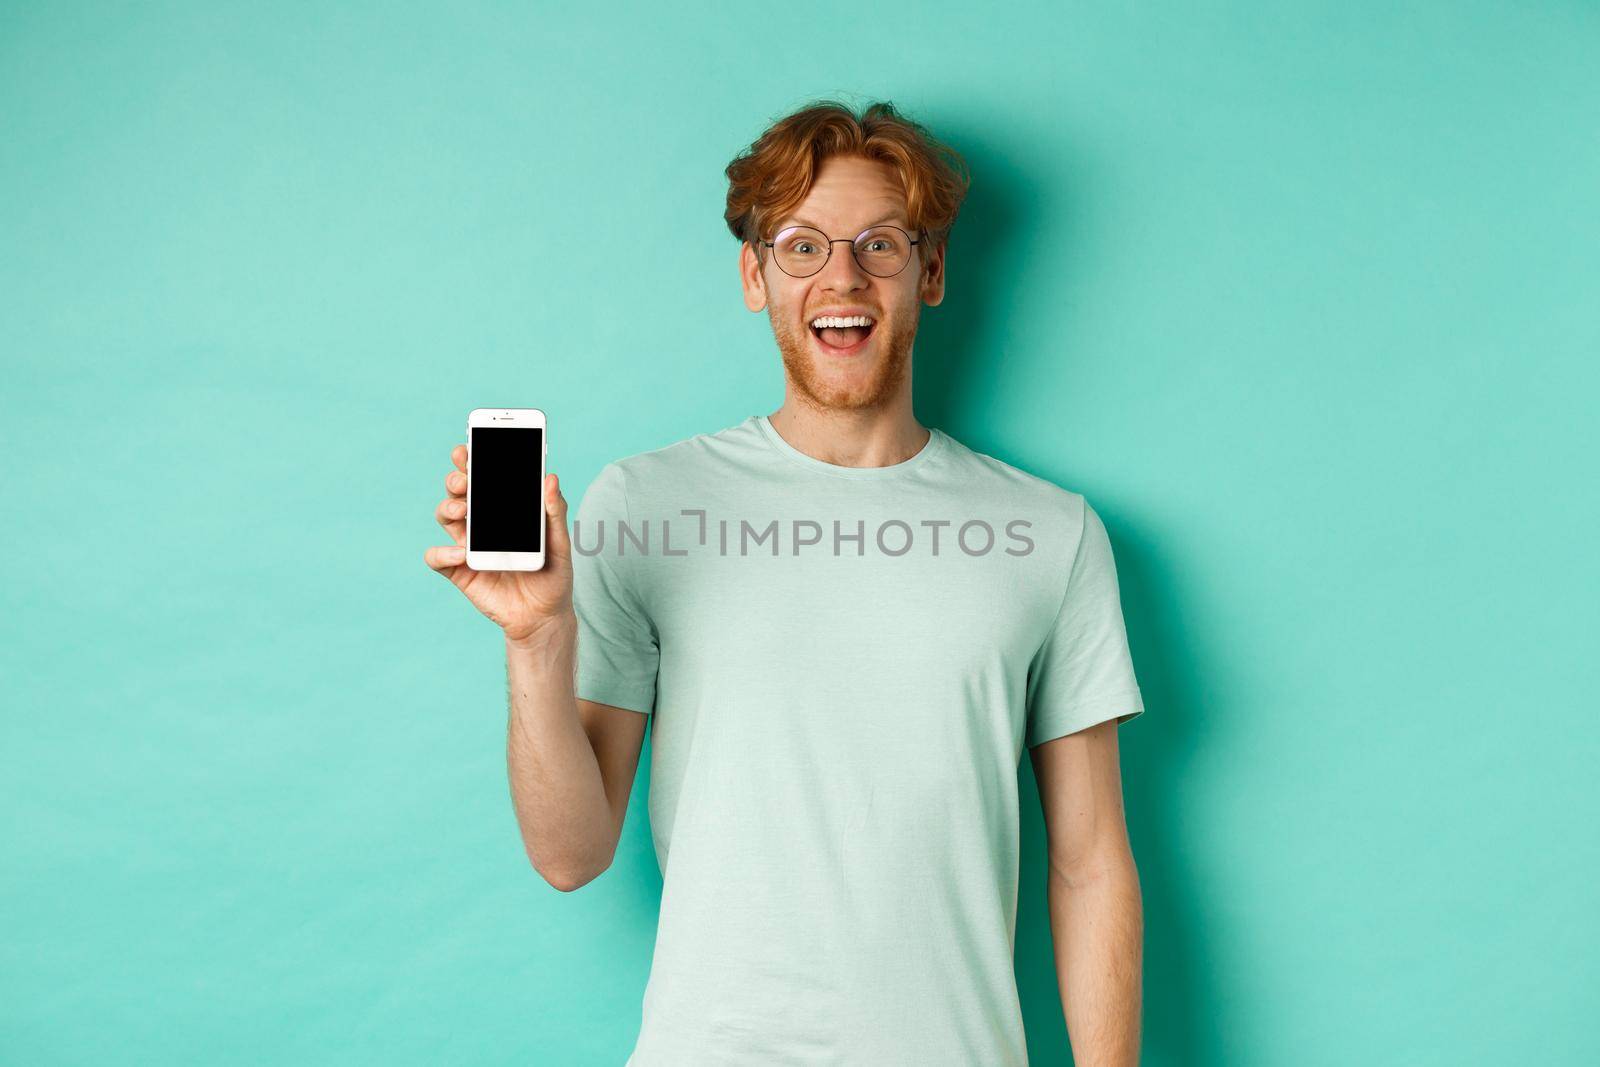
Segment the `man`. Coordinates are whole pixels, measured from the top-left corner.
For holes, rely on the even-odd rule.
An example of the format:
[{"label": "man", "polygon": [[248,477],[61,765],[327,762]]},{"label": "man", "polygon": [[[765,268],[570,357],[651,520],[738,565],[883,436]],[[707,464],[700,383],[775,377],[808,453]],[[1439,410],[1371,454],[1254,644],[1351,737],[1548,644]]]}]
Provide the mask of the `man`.
[{"label": "man", "polygon": [[606,465],[586,492],[572,533],[555,475],[546,475],[550,560],[542,573],[478,573],[464,567],[465,446],[457,446],[437,516],[457,544],[428,549],[427,560],[504,630],[511,690],[508,759],[514,802],[530,862],[555,887],[571,891],[601,874],[614,857],[647,723],[653,726],[650,821],[663,877],[660,923],[633,1067],[691,1064],[1023,1065],[1028,1061],[1013,962],[1018,860],[1017,762],[1030,750],[1049,836],[1049,906],[1060,990],[1078,1065],[1136,1064],[1139,1035],[1142,921],[1139,887],[1123,819],[1116,727],[1144,710],[1128,651],[1112,554],[1102,522],[1081,496],[971,450],[914,418],[910,369],[920,307],[942,301],[946,238],[968,184],[958,157],[885,103],[862,112],[823,102],[780,120],[730,166],[726,222],[738,238],[745,306],[767,311],[786,372],[785,397],[776,412]]}]

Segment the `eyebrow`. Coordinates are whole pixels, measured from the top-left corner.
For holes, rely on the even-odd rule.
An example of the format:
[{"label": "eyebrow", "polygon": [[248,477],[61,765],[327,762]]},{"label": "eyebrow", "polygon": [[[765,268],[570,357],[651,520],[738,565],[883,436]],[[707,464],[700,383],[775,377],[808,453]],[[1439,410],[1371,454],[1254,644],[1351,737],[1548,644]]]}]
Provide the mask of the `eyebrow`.
[{"label": "eyebrow", "polygon": [[[824,228],[811,221],[795,216],[789,216],[785,220],[781,220],[779,225],[780,229],[787,225],[803,225],[820,231]],[[880,217],[876,220],[863,226],[863,230],[888,222],[899,220],[904,217],[901,211],[897,210]]]}]

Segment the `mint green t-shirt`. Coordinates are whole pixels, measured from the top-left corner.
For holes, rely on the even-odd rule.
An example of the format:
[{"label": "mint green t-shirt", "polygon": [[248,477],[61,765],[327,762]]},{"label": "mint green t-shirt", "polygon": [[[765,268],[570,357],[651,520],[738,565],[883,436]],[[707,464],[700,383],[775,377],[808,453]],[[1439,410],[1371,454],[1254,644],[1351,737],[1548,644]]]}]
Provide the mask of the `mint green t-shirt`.
[{"label": "mint green t-shirt", "polygon": [[573,527],[579,697],[651,715],[649,817],[663,883],[659,928],[631,1067],[750,1065],[1026,1065],[1026,1048],[1013,962],[1019,856],[1018,768],[1024,747],[1144,711],[1125,634],[1113,557],[1103,524],[1081,496],[967,448],[936,428],[918,455],[890,467],[852,468],[822,462],[791,447],[761,415],[605,466],[584,495]]}]

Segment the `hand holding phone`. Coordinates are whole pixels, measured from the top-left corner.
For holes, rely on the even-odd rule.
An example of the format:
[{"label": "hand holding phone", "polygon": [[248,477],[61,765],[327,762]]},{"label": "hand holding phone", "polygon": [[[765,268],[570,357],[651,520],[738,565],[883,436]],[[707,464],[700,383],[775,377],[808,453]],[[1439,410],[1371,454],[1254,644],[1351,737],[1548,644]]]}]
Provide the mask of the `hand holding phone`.
[{"label": "hand holding phone", "polygon": [[544,566],[544,511],[541,491],[547,449],[545,436],[546,418],[539,409],[502,409],[478,408],[468,414],[467,566],[478,571],[538,571]]},{"label": "hand holding phone", "polygon": [[446,476],[447,497],[437,505],[435,517],[455,544],[427,548],[424,559],[431,568],[447,576],[480,611],[501,627],[512,642],[531,639],[553,622],[571,616],[571,552],[567,526],[567,506],[556,477],[546,472],[546,420],[541,410],[476,408],[468,418],[468,442],[451,450],[452,469]]}]

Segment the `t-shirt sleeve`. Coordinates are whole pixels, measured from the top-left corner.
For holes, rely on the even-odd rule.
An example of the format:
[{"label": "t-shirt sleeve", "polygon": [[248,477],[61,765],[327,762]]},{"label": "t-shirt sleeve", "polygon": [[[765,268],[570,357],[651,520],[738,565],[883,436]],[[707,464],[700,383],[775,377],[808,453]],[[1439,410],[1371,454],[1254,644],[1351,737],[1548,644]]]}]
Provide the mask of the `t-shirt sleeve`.
[{"label": "t-shirt sleeve", "polygon": [[1051,628],[1031,664],[1028,677],[1026,743],[1029,748],[1114,718],[1123,723],[1141,714],[1144,709],[1131,658],[1120,601],[1119,586],[1109,538],[1098,514],[1085,501],[1082,506],[1082,531],[1062,602]]},{"label": "t-shirt sleeve", "polygon": [[638,579],[628,566],[639,561],[633,556],[617,558],[619,524],[628,520],[624,471],[615,462],[602,468],[581,499],[573,529],[573,596],[578,625],[576,697],[646,714],[653,713],[659,660],[657,632],[630,578]]}]

